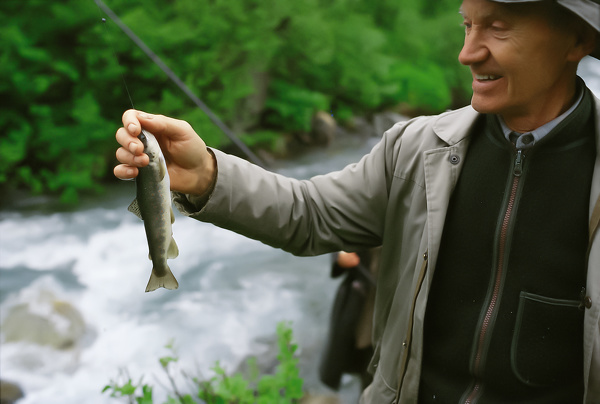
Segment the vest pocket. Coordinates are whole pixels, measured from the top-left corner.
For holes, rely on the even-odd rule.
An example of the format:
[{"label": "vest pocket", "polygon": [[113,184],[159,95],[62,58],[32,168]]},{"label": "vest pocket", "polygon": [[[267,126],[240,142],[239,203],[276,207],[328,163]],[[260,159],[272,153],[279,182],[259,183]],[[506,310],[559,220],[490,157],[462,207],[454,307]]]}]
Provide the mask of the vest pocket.
[{"label": "vest pocket", "polygon": [[581,379],[583,351],[581,336],[583,324],[584,312],[578,308],[580,303],[578,300],[567,300],[551,298],[521,291],[515,328],[513,334],[511,350],[511,366],[516,377],[523,383],[530,386],[544,386]]}]

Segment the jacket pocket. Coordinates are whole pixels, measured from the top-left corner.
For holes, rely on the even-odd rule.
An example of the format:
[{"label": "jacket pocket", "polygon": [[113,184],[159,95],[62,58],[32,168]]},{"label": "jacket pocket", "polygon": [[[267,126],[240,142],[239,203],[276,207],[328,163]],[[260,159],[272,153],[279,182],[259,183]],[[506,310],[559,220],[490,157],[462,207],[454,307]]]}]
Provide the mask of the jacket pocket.
[{"label": "jacket pocket", "polygon": [[558,383],[563,383],[581,378],[583,353],[582,340],[582,333],[584,312],[579,309],[580,302],[576,300],[570,300],[556,299],[525,292],[521,292],[511,349],[511,366],[516,377],[525,384],[531,386],[543,386]]}]

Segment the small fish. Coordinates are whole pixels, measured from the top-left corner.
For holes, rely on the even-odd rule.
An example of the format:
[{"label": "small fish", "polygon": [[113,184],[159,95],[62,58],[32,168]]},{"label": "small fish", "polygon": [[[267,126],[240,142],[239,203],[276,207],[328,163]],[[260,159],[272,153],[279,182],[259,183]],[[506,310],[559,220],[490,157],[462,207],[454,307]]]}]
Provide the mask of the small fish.
[{"label": "small fish", "polygon": [[146,288],[146,293],[161,287],[168,289],[178,289],[178,284],[167,263],[167,259],[177,257],[179,253],[178,248],[172,235],[172,224],[175,220],[171,203],[170,181],[164,157],[156,138],[148,131],[143,130],[139,137],[144,146],[144,151],[149,157],[149,165],[139,169],[139,173],[136,179],[136,198],[127,209],[143,220],[149,249],[149,257],[153,264],[152,273]]}]

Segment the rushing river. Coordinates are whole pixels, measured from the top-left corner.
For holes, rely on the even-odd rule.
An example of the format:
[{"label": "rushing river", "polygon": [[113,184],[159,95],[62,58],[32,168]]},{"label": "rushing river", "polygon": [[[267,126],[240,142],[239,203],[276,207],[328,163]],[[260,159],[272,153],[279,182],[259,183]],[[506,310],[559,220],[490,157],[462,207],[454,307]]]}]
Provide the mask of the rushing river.
[{"label": "rushing river", "polygon": [[[180,284],[178,291],[160,290],[144,293],[151,269],[142,221],[126,210],[135,192],[133,182],[123,182],[100,199],[75,212],[41,212],[34,208],[4,211],[0,215],[0,314],[6,320],[12,307],[31,301],[30,310],[49,320],[53,327],[66,332],[65,319],[51,310],[57,302],[67,302],[81,313],[86,327],[75,346],[60,350],[34,343],[1,341],[0,360],[2,379],[19,382],[27,394],[22,403],[66,404],[119,402],[99,392],[124,367],[135,381],[143,375],[146,382],[166,385],[168,381],[160,369],[158,358],[170,353],[163,347],[173,338],[181,359],[178,367],[195,375],[213,376],[210,369],[218,359],[227,370],[233,370],[247,355],[260,355],[274,348],[276,323],[290,320],[299,346],[302,370],[307,386],[314,391],[324,390],[316,378],[319,355],[326,334],[330,307],[338,281],[329,279],[329,257],[299,258],[210,225],[178,215],[172,229],[181,254],[169,263]],[[354,143],[333,151],[323,150],[277,171],[300,178],[342,167],[367,152],[377,139],[353,139]],[[356,395],[357,384],[348,377],[345,395]],[[45,332],[42,325],[34,324],[34,329],[22,331],[28,333]],[[158,386],[155,393],[160,397],[166,391]]]},{"label": "rushing river", "polygon": [[[95,201],[88,201],[78,211],[67,212],[40,210],[40,201],[26,200],[31,205],[0,212],[0,314],[3,321],[14,315],[14,308],[27,302],[34,319],[45,319],[46,323],[23,318],[24,330],[3,329],[0,353],[1,379],[18,382],[27,394],[20,404],[118,403],[101,392],[102,387],[125,371],[136,381],[144,375],[144,381],[155,385],[156,403],[163,401],[168,381],[158,365],[158,358],[170,354],[163,346],[173,339],[181,359],[176,368],[194,375],[212,376],[210,369],[217,360],[228,370],[233,370],[249,355],[263,356],[274,347],[276,323],[290,320],[300,349],[301,367],[307,389],[314,392],[328,391],[319,382],[317,376],[319,358],[327,330],[330,307],[339,281],[329,279],[329,257],[299,258],[221,229],[177,215],[173,230],[180,252],[178,259],[168,261],[181,286],[177,291],[160,290],[144,294],[151,267],[142,223],[126,210],[135,192],[133,183],[123,182]],[[303,178],[337,169],[357,159],[371,148],[376,140],[352,138],[352,142],[316,152],[277,170],[283,174]],[[52,327],[58,335],[75,334],[73,341],[60,349],[25,341],[7,341],[7,331],[42,336]],[[600,61],[586,60],[580,71],[593,91],[600,97]],[[353,377],[346,377],[341,394],[344,402],[355,402],[359,384]],[[186,389],[183,378],[177,378],[182,390]],[[76,319],[74,327],[66,318]]]}]

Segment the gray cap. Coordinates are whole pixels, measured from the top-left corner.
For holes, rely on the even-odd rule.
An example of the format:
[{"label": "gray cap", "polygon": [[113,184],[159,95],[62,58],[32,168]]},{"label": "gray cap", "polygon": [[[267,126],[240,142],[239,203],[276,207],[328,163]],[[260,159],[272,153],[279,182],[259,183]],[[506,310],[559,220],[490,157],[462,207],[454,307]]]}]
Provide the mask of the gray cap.
[{"label": "gray cap", "polygon": [[[600,0],[554,0],[559,4],[578,16],[585,21],[598,32],[598,36],[596,46],[596,48],[591,55],[600,60]],[[520,3],[538,1],[543,1],[541,0],[491,0],[493,1],[505,3]]]}]

